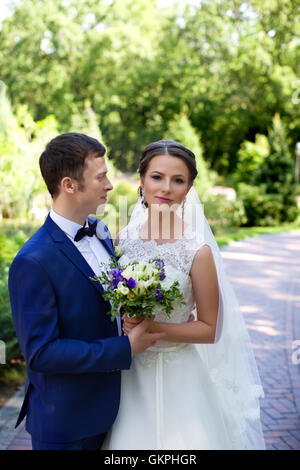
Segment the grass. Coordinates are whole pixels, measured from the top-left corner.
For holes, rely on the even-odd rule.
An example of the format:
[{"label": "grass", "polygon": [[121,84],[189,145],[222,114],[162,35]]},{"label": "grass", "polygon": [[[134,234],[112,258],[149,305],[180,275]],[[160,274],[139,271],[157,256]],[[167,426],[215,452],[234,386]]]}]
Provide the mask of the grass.
[{"label": "grass", "polygon": [[232,242],[259,235],[277,233],[298,230],[300,231],[300,224],[286,224],[284,225],[269,227],[242,227],[235,229],[230,229],[218,232],[215,237],[219,247],[226,245]]}]

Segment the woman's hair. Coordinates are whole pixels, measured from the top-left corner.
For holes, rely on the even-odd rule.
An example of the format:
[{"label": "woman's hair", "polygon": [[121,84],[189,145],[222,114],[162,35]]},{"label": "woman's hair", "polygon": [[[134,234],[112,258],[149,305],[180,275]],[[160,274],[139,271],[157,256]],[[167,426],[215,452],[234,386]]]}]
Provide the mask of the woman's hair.
[{"label": "woman's hair", "polygon": [[[196,159],[194,153],[181,144],[175,141],[167,140],[161,140],[154,142],[150,143],[143,151],[140,159],[138,171],[141,176],[145,175],[148,168],[150,162],[152,158],[158,155],[168,155],[180,158],[184,161],[188,168],[189,172],[189,182],[192,186],[194,180],[198,173],[196,166]],[[139,187],[139,193],[141,197],[141,187]]]},{"label": "woman's hair", "polygon": [[65,133],[56,137],[49,142],[41,155],[39,160],[42,176],[52,197],[56,197],[59,193],[59,186],[62,179],[67,176],[76,179],[81,185],[83,180],[83,173],[86,166],[86,160],[88,156],[93,154],[96,157],[101,157],[105,155],[106,149],[98,140],[81,133]]}]

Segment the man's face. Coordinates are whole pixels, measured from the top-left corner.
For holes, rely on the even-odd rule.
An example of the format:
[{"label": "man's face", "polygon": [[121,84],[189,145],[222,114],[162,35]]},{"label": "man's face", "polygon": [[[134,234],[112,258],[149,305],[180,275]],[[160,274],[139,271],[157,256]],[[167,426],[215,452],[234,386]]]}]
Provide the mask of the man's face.
[{"label": "man's face", "polygon": [[76,201],[84,214],[96,214],[97,209],[100,205],[104,208],[107,198],[107,192],[114,188],[107,177],[107,169],[105,159],[104,157],[96,157],[92,154],[86,158],[86,167],[83,173],[83,179],[80,184],[76,193]]}]

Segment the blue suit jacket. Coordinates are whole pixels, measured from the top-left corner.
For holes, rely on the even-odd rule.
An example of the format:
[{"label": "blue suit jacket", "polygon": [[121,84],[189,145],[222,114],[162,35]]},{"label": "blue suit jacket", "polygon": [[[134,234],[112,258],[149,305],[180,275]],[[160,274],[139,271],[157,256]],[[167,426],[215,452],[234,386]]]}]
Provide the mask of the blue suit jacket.
[{"label": "blue suit jacket", "polygon": [[[107,314],[110,304],[102,299],[103,287],[89,278],[94,274],[87,262],[74,245],[48,215],[44,224],[24,245],[12,263],[9,275],[9,288],[13,319],[18,339],[26,360],[28,376],[26,383],[24,402],[16,426],[20,423],[27,413],[26,429],[37,440],[49,442],[69,442],[105,432],[110,428],[117,415],[119,406],[121,369],[129,369],[131,362],[131,350],[128,336],[118,336],[117,325]],[[107,237],[101,241],[110,254],[114,255],[111,239]],[[100,222],[103,233],[109,233],[104,224]]]}]

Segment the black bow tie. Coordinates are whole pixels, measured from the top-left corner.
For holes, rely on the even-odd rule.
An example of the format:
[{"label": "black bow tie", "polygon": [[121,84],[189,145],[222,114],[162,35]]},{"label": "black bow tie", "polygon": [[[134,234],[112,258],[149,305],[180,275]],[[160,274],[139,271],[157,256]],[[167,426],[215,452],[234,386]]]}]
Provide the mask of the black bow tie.
[{"label": "black bow tie", "polygon": [[89,222],[89,226],[87,227],[83,227],[78,230],[75,237],[74,236],[74,241],[78,242],[79,241],[84,237],[87,236],[91,237],[96,233],[97,221],[96,221],[92,223]]}]

